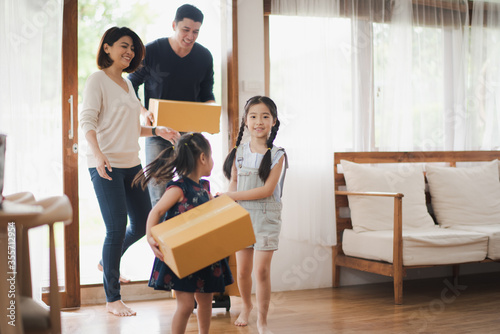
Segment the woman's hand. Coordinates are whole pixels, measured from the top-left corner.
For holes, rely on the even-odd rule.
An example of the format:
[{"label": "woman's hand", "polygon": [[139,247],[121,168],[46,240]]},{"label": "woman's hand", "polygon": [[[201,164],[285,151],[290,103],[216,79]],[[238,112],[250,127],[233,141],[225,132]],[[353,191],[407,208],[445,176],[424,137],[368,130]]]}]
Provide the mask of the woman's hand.
[{"label": "woman's hand", "polygon": [[150,246],[153,251],[154,255],[162,261],[164,261],[164,259],[163,255],[160,250],[159,247],[158,243],[155,240],[151,235],[147,235],[147,240]]},{"label": "woman's hand", "polygon": [[112,168],[110,163],[108,159],[102,152],[98,152],[95,156],[96,162],[96,169],[99,175],[103,178],[111,181],[113,179],[107,174],[106,170],[106,166],[108,170],[107,171],[112,172]]},{"label": "woman's hand", "polygon": [[89,130],[85,135],[88,144],[91,151],[94,155],[96,162],[96,169],[99,175],[103,178],[111,181],[112,179],[106,172],[106,166],[108,171],[112,173],[112,168],[110,163],[108,159],[102,152],[99,147],[99,144],[97,140],[96,130]]},{"label": "woman's hand", "polygon": [[173,144],[175,144],[180,137],[180,133],[177,131],[167,127],[162,126],[158,126],[157,128],[156,126],[156,135],[161,137],[164,139],[169,141]]},{"label": "woman's hand", "polygon": [[154,114],[143,106],[141,108],[141,113],[145,120],[145,125],[150,126],[154,123]]}]

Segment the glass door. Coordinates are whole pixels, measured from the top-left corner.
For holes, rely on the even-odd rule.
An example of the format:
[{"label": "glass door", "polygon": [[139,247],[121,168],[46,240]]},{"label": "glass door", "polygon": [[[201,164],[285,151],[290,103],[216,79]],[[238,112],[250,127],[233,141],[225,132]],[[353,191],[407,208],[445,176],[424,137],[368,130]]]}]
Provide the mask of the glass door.
[{"label": "glass door", "polygon": [[[177,8],[186,2],[182,0],[169,1],[157,0],[146,1],[123,0],[118,7],[106,0],[79,0],[78,50],[78,59],[79,103],[81,103],[81,96],[87,77],[97,70],[95,61],[98,45],[103,33],[111,26],[126,26],[135,31],[145,44],[162,37],[169,37],[173,33],[172,24]],[[86,146],[84,136],[80,133],[80,143],[78,164],[79,174],[78,184],[79,188],[80,222],[80,276],[82,285],[102,284],[102,273],[96,269],[101,256],[105,233],[105,228],[86,164],[85,154]],[[209,49],[214,57],[214,92],[217,103],[221,103],[221,6],[218,1],[197,0],[189,2],[199,8],[204,14],[204,20],[197,42]],[[121,273],[134,281],[149,280],[154,257],[144,237],[129,248],[122,258]],[[220,133],[215,135],[203,134],[211,141],[215,164],[211,178],[212,193],[225,190],[225,182],[222,172],[222,162],[227,152],[223,143],[224,136]],[[141,137],[140,142],[141,147],[140,158],[145,165],[145,141]],[[142,88],[139,93],[143,99]]]}]

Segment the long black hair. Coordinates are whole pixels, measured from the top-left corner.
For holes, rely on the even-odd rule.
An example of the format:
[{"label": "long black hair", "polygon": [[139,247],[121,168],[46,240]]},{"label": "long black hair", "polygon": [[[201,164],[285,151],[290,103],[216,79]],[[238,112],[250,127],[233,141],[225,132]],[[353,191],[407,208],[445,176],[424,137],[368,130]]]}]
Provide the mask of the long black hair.
[{"label": "long black hair", "polygon": [[141,186],[143,191],[152,179],[159,183],[170,181],[175,175],[182,176],[187,176],[195,170],[197,161],[202,152],[209,157],[211,154],[211,146],[207,139],[200,133],[186,133],[180,137],[175,146],[168,147],[160,153],[158,157],[145,167],[144,171],[140,171],[133,180],[133,186]]},{"label": "long black hair", "polygon": [[272,116],[275,123],[267,140],[267,145],[268,149],[265,154],[259,167],[258,173],[261,180],[265,182],[270,174],[272,162],[271,150],[280,125],[277,114],[277,107],[273,100],[266,96],[254,96],[247,101],[244,109],[245,113],[244,113],[235,146],[230,152],[226,158],[223,167],[223,171],[226,178],[231,179],[232,167],[234,163],[237,148],[240,144],[246,127],[246,119],[250,108],[253,106],[261,103],[266,105]]}]

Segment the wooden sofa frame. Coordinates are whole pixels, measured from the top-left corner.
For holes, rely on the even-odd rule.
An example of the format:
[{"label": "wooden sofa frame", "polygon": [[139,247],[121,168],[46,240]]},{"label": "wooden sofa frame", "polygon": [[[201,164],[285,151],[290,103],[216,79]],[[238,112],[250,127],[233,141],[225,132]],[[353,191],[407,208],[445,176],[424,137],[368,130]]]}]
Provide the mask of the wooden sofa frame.
[{"label": "wooden sofa frame", "polygon": [[[394,285],[394,304],[403,304],[403,278],[406,274],[407,269],[437,266],[433,265],[404,266],[402,250],[403,245],[402,234],[402,202],[404,195],[399,193],[357,193],[340,190],[345,187],[346,183],[343,174],[337,170],[341,160],[346,160],[360,164],[411,163],[447,163],[454,168],[458,162],[482,162],[500,159],[500,151],[432,151],[427,152],[340,152],[334,154],[335,201],[337,244],[332,247],[333,269],[333,287],[340,287],[340,268],[344,267],[382,275],[392,277]],[[348,207],[348,195],[371,196],[385,196],[394,198],[394,218],[393,263],[365,259],[344,255],[342,248],[342,237],[344,229],[352,229],[351,219],[340,216],[341,209]],[[453,267],[453,275],[458,277],[459,263],[450,263]],[[431,201],[430,193],[426,192],[427,204]],[[490,258],[479,262],[493,262]]]}]

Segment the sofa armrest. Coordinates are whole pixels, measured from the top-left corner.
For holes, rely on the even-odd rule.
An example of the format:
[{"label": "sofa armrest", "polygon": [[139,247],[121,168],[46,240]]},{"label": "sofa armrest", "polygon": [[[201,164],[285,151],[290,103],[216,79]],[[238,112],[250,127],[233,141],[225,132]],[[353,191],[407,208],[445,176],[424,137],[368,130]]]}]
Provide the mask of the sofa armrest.
[{"label": "sofa armrest", "polygon": [[393,246],[393,253],[394,277],[402,277],[403,273],[402,268],[403,263],[402,256],[402,199],[405,195],[401,193],[377,192],[359,192],[339,191],[335,191],[335,195],[365,196],[371,196],[394,197],[394,205]]}]

